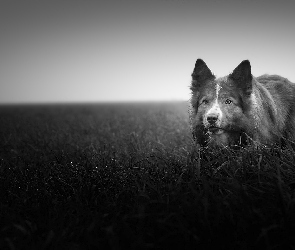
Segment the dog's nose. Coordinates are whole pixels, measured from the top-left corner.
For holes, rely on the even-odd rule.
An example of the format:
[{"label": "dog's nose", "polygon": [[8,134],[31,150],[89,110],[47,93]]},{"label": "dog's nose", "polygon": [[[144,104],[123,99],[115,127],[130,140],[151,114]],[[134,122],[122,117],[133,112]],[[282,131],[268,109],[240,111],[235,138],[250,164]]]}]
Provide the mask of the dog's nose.
[{"label": "dog's nose", "polygon": [[216,115],[211,115],[207,117],[207,120],[210,125],[213,125],[215,122],[216,124],[216,122],[218,118],[218,116]]}]

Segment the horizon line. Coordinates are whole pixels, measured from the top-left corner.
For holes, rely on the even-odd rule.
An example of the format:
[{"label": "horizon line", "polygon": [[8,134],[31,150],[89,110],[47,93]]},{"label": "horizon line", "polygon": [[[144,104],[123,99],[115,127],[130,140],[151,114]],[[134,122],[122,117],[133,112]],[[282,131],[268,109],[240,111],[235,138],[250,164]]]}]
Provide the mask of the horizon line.
[{"label": "horizon line", "polygon": [[115,100],[95,101],[45,101],[37,102],[39,101],[25,102],[0,102],[0,106],[7,106],[12,105],[10,106],[19,105],[49,105],[78,104],[116,104],[143,103],[164,103],[183,102],[188,102],[189,100],[190,99],[184,100],[186,99],[174,99],[168,100],[165,99],[161,100]]}]

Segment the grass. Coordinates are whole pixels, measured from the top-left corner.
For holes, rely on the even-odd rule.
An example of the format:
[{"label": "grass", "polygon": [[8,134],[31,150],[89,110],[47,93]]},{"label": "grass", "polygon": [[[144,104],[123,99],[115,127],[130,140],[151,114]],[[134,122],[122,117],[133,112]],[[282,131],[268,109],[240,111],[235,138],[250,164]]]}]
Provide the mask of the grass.
[{"label": "grass", "polygon": [[228,149],[214,150],[196,150],[193,146],[188,121],[187,107],[185,103],[139,103],[137,104],[110,104],[1,106],[0,112],[0,249],[295,249],[295,192],[295,170],[294,166],[295,154],[291,149],[283,150],[276,148],[256,150],[248,149],[233,151]]}]

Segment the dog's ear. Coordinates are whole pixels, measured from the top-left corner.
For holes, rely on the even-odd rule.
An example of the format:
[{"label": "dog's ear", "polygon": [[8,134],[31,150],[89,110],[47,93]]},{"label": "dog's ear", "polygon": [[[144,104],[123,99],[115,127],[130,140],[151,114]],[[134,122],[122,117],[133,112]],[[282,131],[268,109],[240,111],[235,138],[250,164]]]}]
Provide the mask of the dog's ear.
[{"label": "dog's ear", "polygon": [[196,63],[195,64],[194,70],[192,74],[192,81],[193,79],[192,85],[199,83],[201,83],[205,81],[210,79],[215,78],[215,77],[207,66],[205,62],[201,59],[197,59]]},{"label": "dog's ear", "polygon": [[236,83],[240,85],[240,87],[248,93],[251,93],[252,91],[252,81],[251,66],[249,60],[244,60],[237,66],[229,76],[229,78],[236,82]]},{"label": "dog's ear", "polygon": [[229,76],[231,79],[236,80],[251,81],[252,79],[251,70],[251,66],[249,60],[244,60],[239,64]]}]

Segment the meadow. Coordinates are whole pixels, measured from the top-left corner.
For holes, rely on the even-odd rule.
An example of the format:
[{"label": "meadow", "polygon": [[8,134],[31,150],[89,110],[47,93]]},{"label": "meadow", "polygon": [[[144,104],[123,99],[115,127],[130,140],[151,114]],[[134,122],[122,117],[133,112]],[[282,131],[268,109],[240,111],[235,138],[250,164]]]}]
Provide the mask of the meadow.
[{"label": "meadow", "polygon": [[0,249],[190,249],[295,249],[295,153],[292,149],[268,148],[256,150],[250,148],[235,150],[226,148],[217,150],[196,149],[192,140],[189,123],[187,102],[164,102],[162,103],[132,103],[24,105],[0,105]]}]

